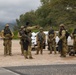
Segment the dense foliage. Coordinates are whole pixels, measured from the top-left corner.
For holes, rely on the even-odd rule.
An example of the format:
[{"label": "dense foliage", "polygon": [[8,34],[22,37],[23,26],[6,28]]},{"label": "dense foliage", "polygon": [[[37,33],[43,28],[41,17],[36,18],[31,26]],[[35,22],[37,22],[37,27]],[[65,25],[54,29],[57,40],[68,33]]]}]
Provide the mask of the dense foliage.
[{"label": "dense foliage", "polygon": [[28,20],[32,26],[33,25],[39,24],[39,25],[44,27],[47,26],[47,27],[51,25],[51,26],[58,27],[59,25],[59,24],[63,23],[68,27],[66,28],[70,27],[68,28],[73,27],[76,25],[76,0],[40,0],[41,2],[41,6],[35,11],[31,11],[24,14],[20,15],[19,19],[16,19],[16,21],[19,28],[21,25],[25,25]]}]

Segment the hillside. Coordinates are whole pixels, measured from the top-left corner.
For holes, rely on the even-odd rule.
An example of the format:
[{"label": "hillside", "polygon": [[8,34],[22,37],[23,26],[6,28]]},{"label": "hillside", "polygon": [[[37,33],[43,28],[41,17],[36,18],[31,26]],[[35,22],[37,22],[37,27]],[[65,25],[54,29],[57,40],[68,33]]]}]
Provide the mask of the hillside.
[{"label": "hillside", "polygon": [[[11,23],[7,23],[9,24],[9,28],[13,31],[13,29],[16,24]],[[3,23],[4,24],[0,23],[0,32],[3,28],[4,30],[5,24]]]}]

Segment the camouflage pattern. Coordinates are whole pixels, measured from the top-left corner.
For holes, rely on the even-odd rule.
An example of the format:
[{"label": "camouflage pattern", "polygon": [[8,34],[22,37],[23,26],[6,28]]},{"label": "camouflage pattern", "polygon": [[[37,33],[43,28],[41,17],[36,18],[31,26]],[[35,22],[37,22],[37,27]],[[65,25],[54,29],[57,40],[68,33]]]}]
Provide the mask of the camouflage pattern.
[{"label": "camouflage pattern", "polygon": [[24,54],[23,43],[21,39],[20,39],[21,51],[21,55],[23,55]]},{"label": "camouflage pattern", "polygon": [[74,51],[76,52],[76,33],[74,34],[73,35],[73,40],[74,38],[73,47]]},{"label": "camouflage pattern", "polygon": [[4,55],[8,55],[7,54],[11,55],[12,54],[11,50],[12,42],[11,40],[4,40]]},{"label": "camouflage pattern", "polygon": [[[5,32],[6,31],[2,30],[2,36],[4,43],[3,42],[4,48],[4,54],[5,56],[9,54],[10,56],[12,53],[11,49],[12,43],[12,39],[14,35],[13,32],[9,31],[11,32],[7,34],[6,35],[4,34]],[[8,27],[8,25],[5,26]],[[8,31],[8,30],[7,29],[7,31]],[[11,33],[11,36],[10,34]]]},{"label": "camouflage pattern", "polygon": [[56,42],[55,41],[56,35],[55,30],[53,34],[49,33],[51,34],[48,34],[48,40],[50,53],[51,55],[53,50],[54,50],[54,54],[56,54]]},{"label": "camouflage pattern", "polygon": [[[38,33],[36,37],[37,45],[38,46],[36,54],[39,54],[39,50],[42,55],[43,53],[43,45],[45,42],[46,38],[45,34],[42,29],[43,28],[39,28],[41,29],[39,33]],[[41,41],[40,39],[41,37]]]},{"label": "camouflage pattern", "polygon": [[28,50],[24,50],[24,56],[26,60],[29,56],[29,59],[33,59],[31,51],[32,50],[31,45],[31,35],[32,37],[31,31],[32,29],[36,29],[38,27],[36,26],[31,26],[33,27],[29,26],[25,28],[25,29],[27,33],[28,38],[29,40],[28,39],[29,43],[28,46]]},{"label": "camouflage pattern", "polygon": [[18,33],[18,36],[20,40],[21,50],[21,55],[25,54],[24,53],[23,45],[22,38],[23,40],[22,35],[23,31],[22,33],[24,26],[21,26],[21,28]]},{"label": "camouflage pattern", "polygon": [[62,30],[61,32],[61,36],[59,36],[60,40],[62,40],[62,50],[60,51],[61,55],[61,57],[66,57],[66,55],[68,51],[67,42],[65,34],[66,34],[66,30]]},{"label": "camouflage pattern", "polygon": [[72,36],[74,41],[73,44],[73,48],[76,54],[76,26],[72,34]]}]

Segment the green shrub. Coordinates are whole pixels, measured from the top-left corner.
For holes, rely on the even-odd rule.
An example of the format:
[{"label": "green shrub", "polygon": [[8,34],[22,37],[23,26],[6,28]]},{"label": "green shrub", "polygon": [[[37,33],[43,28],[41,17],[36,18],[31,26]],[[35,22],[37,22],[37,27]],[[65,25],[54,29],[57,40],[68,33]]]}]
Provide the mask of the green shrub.
[{"label": "green shrub", "polygon": [[14,32],[14,39],[18,39],[18,31],[14,31],[13,34]]}]

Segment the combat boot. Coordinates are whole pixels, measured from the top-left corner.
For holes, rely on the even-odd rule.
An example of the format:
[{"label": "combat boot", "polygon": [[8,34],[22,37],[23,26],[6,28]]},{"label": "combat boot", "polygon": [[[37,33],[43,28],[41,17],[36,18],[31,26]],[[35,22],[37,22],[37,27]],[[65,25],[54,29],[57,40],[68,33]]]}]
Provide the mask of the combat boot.
[{"label": "combat boot", "polygon": [[33,57],[29,57],[29,59],[33,59]]}]

